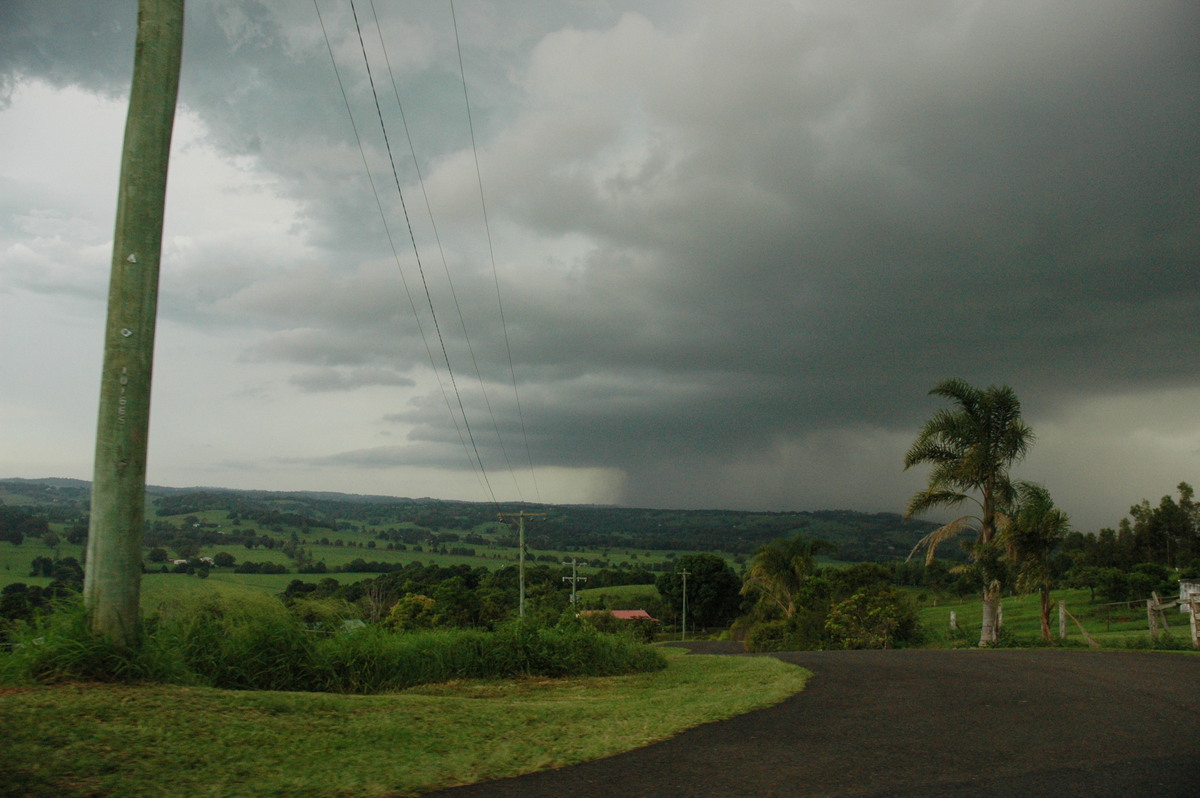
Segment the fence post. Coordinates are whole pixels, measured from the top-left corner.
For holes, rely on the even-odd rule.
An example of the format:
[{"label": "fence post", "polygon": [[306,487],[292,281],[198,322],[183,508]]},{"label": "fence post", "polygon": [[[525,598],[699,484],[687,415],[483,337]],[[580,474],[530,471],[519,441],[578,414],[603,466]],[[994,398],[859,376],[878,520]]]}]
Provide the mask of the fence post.
[{"label": "fence post", "polygon": [[1158,636],[1157,621],[1154,611],[1154,603],[1153,599],[1146,599],[1146,605],[1150,638],[1152,642],[1156,640]]},{"label": "fence post", "polygon": [[1200,620],[1197,619],[1200,614],[1200,599],[1196,593],[1192,593],[1189,600],[1190,612],[1190,625],[1193,647],[1200,648]]},{"label": "fence post", "polygon": [[1065,600],[1060,600],[1058,603],[1059,629],[1059,639],[1065,639],[1067,635]]},{"label": "fence post", "polygon": [[952,632],[957,632],[959,629],[957,621],[957,614],[955,610],[951,610],[950,613],[949,623],[949,627]]}]

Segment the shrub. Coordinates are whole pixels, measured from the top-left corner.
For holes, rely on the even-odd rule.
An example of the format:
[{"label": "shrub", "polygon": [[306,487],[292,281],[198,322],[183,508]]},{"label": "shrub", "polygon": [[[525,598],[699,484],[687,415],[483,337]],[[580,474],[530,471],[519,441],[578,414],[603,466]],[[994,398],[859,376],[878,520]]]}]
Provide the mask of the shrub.
[{"label": "shrub", "polygon": [[331,597],[321,598],[298,598],[288,601],[286,605],[290,613],[302,623],[307,630],[329,634],[341,631],[346,621],[362,618],[361,614],[354,605],[343,599]]},{"label": "shrub", "polygon": [[770,620],[757,623],[749,628],[744,643],[747,652],[765,652],[811,650],[818,650],[826,647],[827,641],[824,625],[826,614],[824,605],[820,603],[815,607],[801,607],[791,619]]},{"label": "shrub", "polygon": [[831,607],[825,625],[831,644],[839,648],[852,649],[888,649],[896,646],[920,641],[920,633],[917,609],[907,596],[893,586],[878,586],[857,591],[849,598]]},{"label": "shrub", "polygon": [[118,645],[110,637],[94,635],[81,600],[74,598],[60,601],[53,612],[38,616],[29,622],[17,622],[10,631],[12,650],[0,660],[0,672],[6,681],[27,679],[43,683],[51,683],[80,680],[111,682],[130,682],[147,681],[187,683],[191,681],[187,668],[174,651],[159,645],[148,636],[145,629],[139,629],[133,645],[127,647]]},{"label": "shrub", "polygon": [[[625,635],[639,641],[648,643],[653,641],[657,630],[657,625],[655,621],[640,619],[617,619],[611,611],[602,611],[580,616],[579,621],[582,625],[603,633]],[[573,616],[573,612],[567,611]]]},{"label": "shrub", "polygon": [[660,652],[623,635],[605,635],[576,622],[548,628],[517,622],[494,632],[460,629],[397,634],[380,625],[323,637],[306,630],[303,621],[274,598],[251,593],[212,593],[167,604],[145,622],[134,645],[124,649],[91,634],[84,609],[78,602],[33,624],[21,624],[13,651],[0,659],[4,677],[49,682],[71,680],[118,681],[158,681],[240,689],[368,693],[407,688],[418,684],[464,678],[481,679],[527,676],[602,676],[662,669],[666,662]]},{"label": "shrub", "polygon": [[325,680],[316,652],[314,639],[280,601],[268,596],[247,592],[234,595],[214,592],[191,597],[163,606],[150,624],[157,642],[180,656],[188,669],[212,686],[235,689],[286,690],[318,690]]},{"label": "shrub", "polygon": [[666,661],[658,651],[620,635],[604,635],[582,626],[538,627],[517,622],[492,633],[480,630],[447,629],[396,635],[379,626],[322,641],[322,658],[331,677],[331,691],[360,693],[402,689],[420,684],[458,679],[511,678],[521,676],[601,676],[663,669]]}]

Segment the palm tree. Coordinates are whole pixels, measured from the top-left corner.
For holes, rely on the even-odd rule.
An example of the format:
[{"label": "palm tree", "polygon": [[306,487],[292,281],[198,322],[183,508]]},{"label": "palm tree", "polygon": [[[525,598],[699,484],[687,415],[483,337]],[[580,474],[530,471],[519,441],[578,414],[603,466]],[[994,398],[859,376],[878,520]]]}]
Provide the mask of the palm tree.
[{"label": "palm tree", "polygon": [[956,402],[957,408],[938,410],[926,423],[904,458],[905,469],[924,462],[932,465],[927,487],[912,496],[905,515],[907,519],[938,507],[955,508],[970,502],[977,506],[978,514],[963,515],[929,534],[914,547],[913,554],[924,547],[930,563],[939,544],[969,529],[978,533],[970,552],[983,577],[981,647],[996,641],[1001,559],[996,556],[994,540],[1001,509],[1012,505],[1016,494],[1008,469],[1025,455],[1035,439],[1031,428],[1022,420],[1019,400],[1009,386],[990,386],[982,391],[959,379],[946,379],[929,392]]},{"label": "palm tree", "polygon": [[1022,592],[1039,592],[1041,600],[1041,637],[1047,642],[1051,641],[1050,620],[1050,588],[1052,577],[1049,561],[1050,555],[1070,529],[1070,521],[1066,513],[1055,507],[1048,491],[1042,486],[1027,482],[1017,484],[1017,502],[1011,520],[1001,532],[1001,537],[1006,545],[1010,559],[1017,568],[1017,589]]},{"label": "palm tree", "polygon": [[809,539],[800,534],[790,538],[778,539],[757,549],[745,575],[741,595],[754,594],[780,612],[785,619],[794,618],[796,611],[796,597],[816,568],[816,556],[821,553],[831,553],[837,550],[833,543],[819,539]]}]

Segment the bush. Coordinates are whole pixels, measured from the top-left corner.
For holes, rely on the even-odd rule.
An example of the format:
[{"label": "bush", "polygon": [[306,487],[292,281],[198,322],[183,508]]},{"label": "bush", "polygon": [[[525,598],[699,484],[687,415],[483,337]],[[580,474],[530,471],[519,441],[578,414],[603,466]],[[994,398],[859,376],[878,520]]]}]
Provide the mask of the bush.
[{"label": "bush", "polygon": [[827,637],[824,629],[825,617],[825,607],[820,603],[817,607],[804,607],[799,609],[791,619],[763,621],[752,625],[746,635],[744,646],[747,652],[766,652],[812,650],[819,650],[826,647]]},{"label": "bush", "polygon": [[186,667],[176,653],[157,644],[140,629],[134,645],[127,647],[116,645],[110,637],[94,635],[81,601],[76,597],[59,603],[53,611],[28,622],[17,622],[10,631],[12,650],[0,659],[0,673],[6,681],[30,680],[49,684],[68,681],[136,682],[145,681],[188,683],[192,681]]},{"label": "bush", "polygon": [[[126,649],[91,634],[84,609],[78,602],[33,624],[20,624],[13,652],[0,658],[0,673],[7,678],[50,682],[72,680],[115,681],[155,681],[240,689],[371,693],[460,678],[484,679],[526,676],[603,676],[662,669],[666,663],[660,652],[623,635],[606,635],[576,622],[549,628],[516,622],[492,633],[480,630],[448,630],[399,635],[379,626],[323,637],[310,633],[300,619],[275,598],[251,593],[227,594],[212,593],[168,604],[145,622],[135,643]],[[301,616],[315,607],[301,608]]]},{"label": "bush", "polygon": [[332,678],[331,691],[359,693],[404,689],[420,684],[458,679],[512,678],[522,676],[603,676],[663,669],[666,661],[658,651],[622,636],[604,635],[582,626],[538,627],[531,624],[514,623],[495,632],[455,629],[396,634],[378,626],[322,641],[322,656]]},{"label": "bush", "polygon": [[635,640],[647,643],[654,641],[658,625],[655,621],[640,619],[617,619],[612,612],[606,610],[585,615],[581,615],[579,619],[580,623],[597,631],[608,634],[619,634],[628,636]]},{"label": "bush", "polygon": [[289,612],[281,602],[269,596],[247,592],[234,595],[214,592],[188,598],[162,607],[150,624],[156,642],[178,654],[190,671],[212,686],[235,689],[279,690],[318,690],[324,679],[313,636],[307,633],[301,621]]},{"label": "bush", "polygon": [[825,623],[825,629],[833,646],[846,649],[888,649],[901,645],[919,642],[921,638],[917,609],[908,596],[892,586],[878,586],[857,591],[849,598],[832,606]]}]

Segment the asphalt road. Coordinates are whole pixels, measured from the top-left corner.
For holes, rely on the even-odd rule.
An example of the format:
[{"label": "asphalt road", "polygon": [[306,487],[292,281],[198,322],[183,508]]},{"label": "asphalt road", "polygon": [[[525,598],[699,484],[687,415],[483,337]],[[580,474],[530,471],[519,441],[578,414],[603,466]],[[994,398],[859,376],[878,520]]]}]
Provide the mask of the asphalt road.
[{"label": "asphalt road", "polygon": [[[1179,654],[1033,650],[800,652],[772,655],[814,671],[806,690],[779,705],[688,731],[670,740],[595,762],[438,792],[448,797],[490,796],[577,798],[708,796],[1118,796],[1122,798],[1197,798],[1200,794],[1200,657]],[[696,644],[687,647],[702,653],[730,653],[729,644]]]}]

